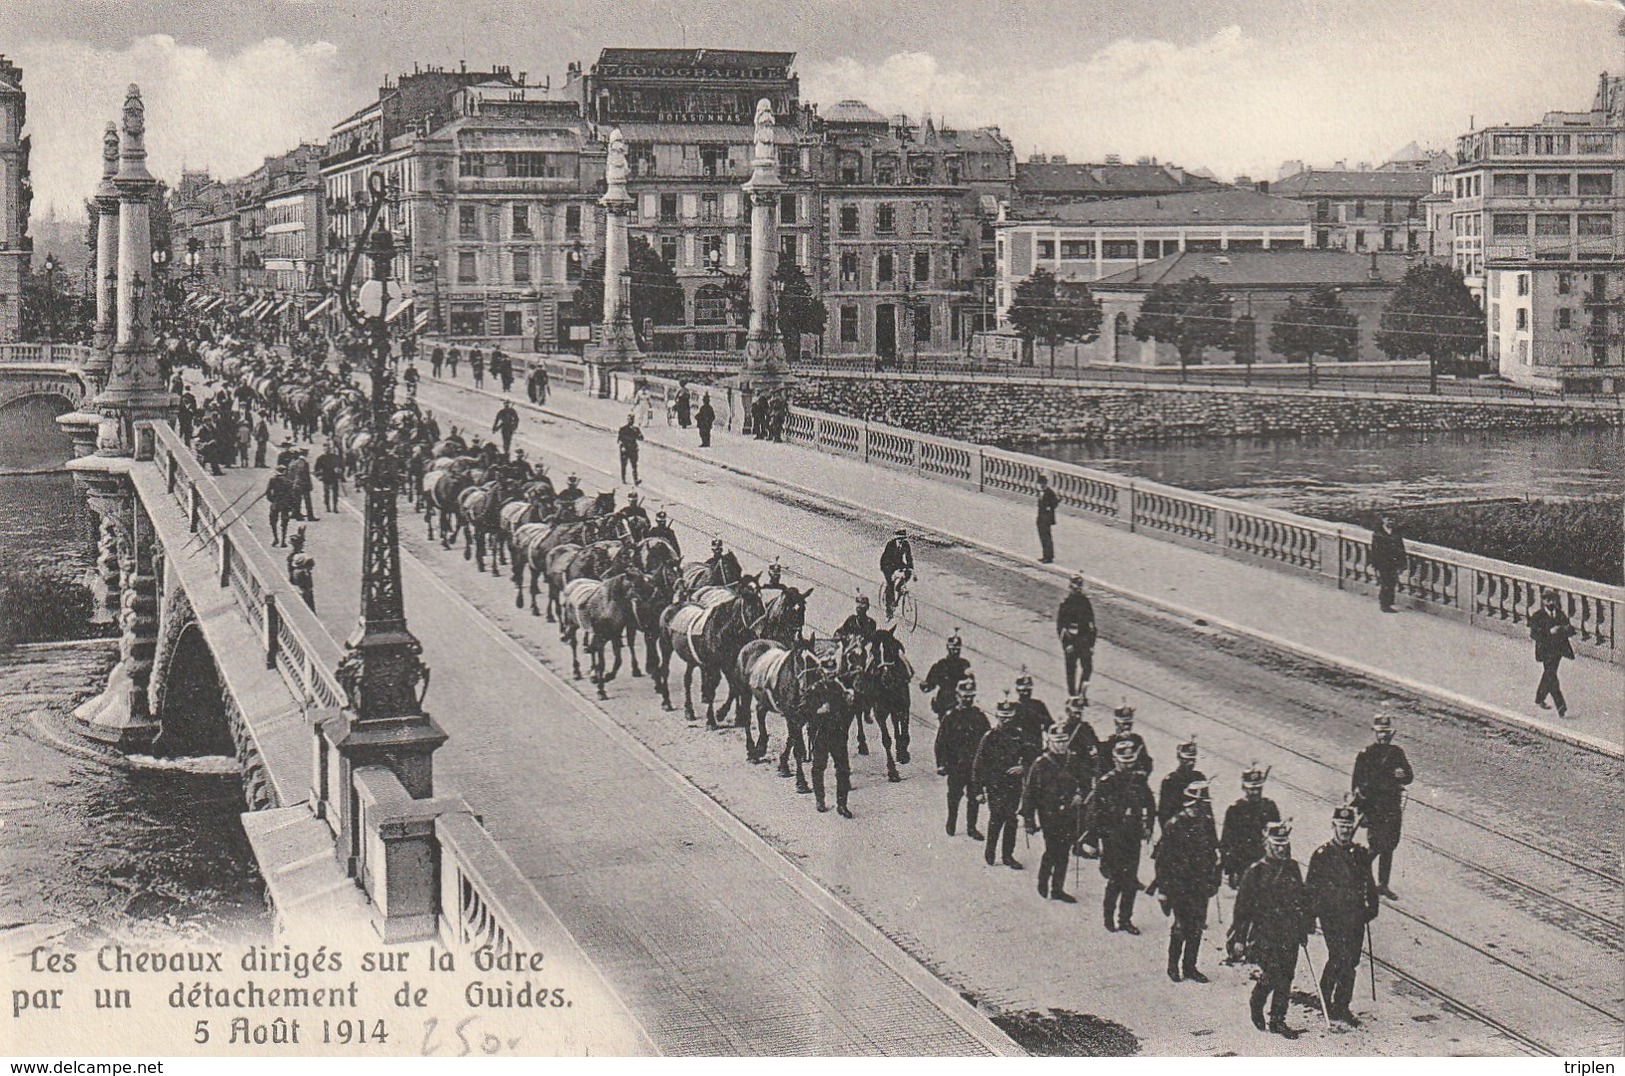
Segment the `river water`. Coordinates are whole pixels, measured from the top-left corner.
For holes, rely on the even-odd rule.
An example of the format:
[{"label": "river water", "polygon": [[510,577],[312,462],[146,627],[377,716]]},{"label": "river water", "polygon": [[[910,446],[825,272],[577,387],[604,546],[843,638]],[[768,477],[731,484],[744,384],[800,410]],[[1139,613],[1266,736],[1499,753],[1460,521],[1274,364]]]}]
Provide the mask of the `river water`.
[{"label": "river water", "polygon": [[[161,760],[112,756],[77,740],[70,713],[76,702],[98,690],[113,659],[105,643],[21,648],[0,656],[0,931],[20,929],[42,937],[66,934],[132,938],[262,935],[270,930],[262,884],[238,815],[244,808],[234,760],[217,757]],[[44,565],[70,575],[80,575],[94,563],[91,533],[67,473],[0,476],[0,565]]]},{"label": "river water", "polygon": [[1616,429],[1549,432],[1447,432],[1401,431],[1320,437],[1197,440],[1177,443],[1033,444],[1018,449],[1032,454],[1309,515],[1329,514],[1339,507],[1417,504],[1443,500],[1515,497],[1582,497],[1625,492],[1625,431]]}]

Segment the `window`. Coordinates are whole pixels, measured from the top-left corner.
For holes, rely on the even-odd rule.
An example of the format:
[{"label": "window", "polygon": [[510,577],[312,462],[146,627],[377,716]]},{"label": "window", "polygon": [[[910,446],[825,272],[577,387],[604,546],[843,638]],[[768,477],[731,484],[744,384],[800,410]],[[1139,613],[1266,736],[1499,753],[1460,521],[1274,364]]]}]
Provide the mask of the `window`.
[{"label": "window", "polygon": [[781,260],[793,263],[798,260],[798,237],[794,235],[782,235],[780,239],[780,252]]},{"label": "window", "polygon": [[842,205],[839,210],[839,232],[843,235],[857,235],[859,231],[859,214],[858,207],[854,205]]},{"label": "window", "polygon": [[1063,260],[1092,260],[1094,256],[1094,240],[1062,240],[1060,246],[1060,255]]},{"label": "window", "polygon": [[578,205],[570,205],[566,207],[565,232],[566,236],[580,236],[582,228],[582,207]]},{"label": "window", "polygon": [[1534,176],[1534,192],[1536,196],[1568,196],[1571,192],[1571,176],[1566,173],[1539,173]]},{"label": "window", "polygon": [[1362,229],[1355,231],[1355,240],[1354,249],[1358,251],[1366,250],[1366,232]]},{"label": "window", "polygon": [[705,222],[713,222],[717,221],[719,214],[718,194],[714,193],[706,193],[701,196],[700,209],[700,221]]},{"label": "window", "polygon": [[461,238],[470,239],[479,239],[477,206],[471,205],[460,205],[459,210],[459,233]]},{"label": "window", "polygon": [[515,251],[512,255],[512,279],[515,284],[528,284],[532,281],[531,266],[531,255],[529,251]]},{"label": "window", "polygon": [[1037,258],[1040,260],[1052,260],[1055,256],[1055,242],[1052,240],[1041,239],[1037,241]]},{"label": "window", "polygon": [[896,211],[894,205],[883,203],[876,207],[875,226],[875,231],[880,234],[890,234],[896,232]]},{"label": "window", "polygon": [[931,207],[929,202],[915,202],[913,209],[913,229],[915,234],[929,234],[932,228],[931,221]]},{"label": "window", "polygon": [[512,229],[514,237],[530,237],[532,233],[530,223],[529,206],[523,203],[512,205]]},{"label": "window", "polygon": [[778,150],[778,163],[780,174],[784,176],[794,176],[800,173],[799,161],[799,150],[793,146],[780,146]]},{"label": "window", "polygon": [[848,156],[841,159],[840,171],[842,184],[857,184],[860,179],[860,158],[853,156]]},{"label": "window", "polygon": [[1494,134],[1492,143],[1493,147],[1492,154],[1496,156],[1518,156],[1528,154],[1528,136],[1520,134]]},{"label": "window", "polygon": [[1612,149],[1612,139],[1610,134],[1605,132],[1580,133],[1576,136],[1577,152],[1583,155],[1608,155]]},{"label": "window", "polygon": [[1582,236],[1611,236],[1613,232],[1613,222],[1611,214],[1588,214],[1582,213],[1577,216],[1577,233]]},{"label": "window", "polygon": [[577,281],[581,278],[583,269],[581,252],[572,249],[565,256],[565,277],[567,281]]},{"label": "window", "polygon": [[1528,217],[1523,214],[1515,214],[1497,213],[1492,215],[1491,224],[1491,234],[1496,237],[1526,237],[1528,233]]},{"label": "window", "polygon": [[678,218],[678,195],[673,193],[661,193],[660,198],[659,220],[665,223],[675,223]]},{"label": "window", "polygon": [[1413,252],[1419,249],[1419,233],[1413,230],[1407,233],[1407,250]]},{"label": "window", "polygon": [[1557,273],[1557,294],[1562,295],[1567,295],[1572,293],[1573,281],[1573,274],[1566,272]]},{"label": "window", "polygon": [[859,312],[858,307],[850,305],[840,307],[840,342],[845,343],[857,343],[859,338]]},{"label": "window", "polygon": [[694,321],[696,325],[717,325],[726,323],[728,314],[728,303],[726,295],[720,286],[707,284],[701,287],[696,294]]},{"label": "window", "polygon": [[1538,134],[1534,136],[1535,153],[1543,155],[1566,155],[1571,153],[1571,135],[1566,134]]},{"label": "window", "polygon": [[700,144],[699,151],[702,173],[707,177],[712,178],[725,177],[728,173],[728,147],[724,144]]},{"label": "window", "polygon": [[1520,173],[1513,174],[1497,173],[1492,176],[1492,194],[1499,196],[1527,196],[1529,188],[1527,175]]},{"label": "window", "polygon": [[464,251],[458,254],[458,282],[464,284],[478,283],[477,268],[477,257],[474,252]]},{"label": "window", "polygon": [[874,181],[876,185],[895,185],[897,181],[897,164],[895,159],[890,157],[876,157],[874,164]]},{"label": "window", "polygon": [[1608,196],[1612,194],[1612,175],[1608,173],[1583,173],[1578,176],[1578,195],[1583,196]]},{"label": "window", "polygon": [[859,276],[859,261],[857,253],[842,253],[840,257],[840,279],[842,283],[857,283]]},{"label": "window", "polygon": [[1558,308],[1555,312],[1555,328],[1562,330],[1567,330],[1572,328],[1572,312],[1570,308]]},{"label": "window", "polygon": [[1329,199],[1318,199],[1316,202],[1316,221],[1328,221],[1330,218],[1330,203]]},{"label": "window", "polygon": [[1535,219],[1535,236],[1540,237],[1569,237],[1571,230],[1571,218],[1566,214],[1536,214]]},{"label": "window", "polygon": [[1318,229],[1316,232],[1315,244],[1318,249],[1328,249],[1330,234],[1328,229]]},{"label": "window", "polygon": [[1528,309],[1523,307],[1519,307],[1515,309],[1515,329],[1521,331],[1527,330],[1528,326]]},{"label": "window", "polygon": [[702,237],[703,266],[720,265],[723,249],[723,238],[719,235],[710,235]]},{"label": "window", "polygon": [[784,224],[795,224],[798,220],[798,202],[797,195],[793,193],[783,193],[780,197],[780,221]]},{"label": "window", "polygon": [[892,253],[886,252],[878,255],[876,263],[876,284],[890,284],[894,279],[894,257]]},{"label": "window", "polygon": [[913,338],[916,343],[930,344],[932,337],[932,307],[922,302],[913,307],[911,313],[911,320],[913,324]]},{"label": "window", "polygon": [[950,279],[957,280],[961,279],[962,267],[962,257],[960,251],[956,250],[951,251],[950,258]]},{"label": "window", "polygon": [[1517,295],[1521,297],[1529,295],[1530,279],[1529,274],[1525,273],[1516,274]]},{"label": "window", "polygon": [[1366,219],[1365,204],[1364,200],[1356,200],[1353,204],[1353,218],[1357,220],[1362,220]]},{"label": "window", "polygon": [[1109,260],[1136,260],[1139,254],[1137,241],[1133,240],[1102,240],[1102,258]]},{"label": "window", "polygon": [[931,260],[929,252],[916,252],[913,256],[913,279],[915,283],[921,284],[928,283],[930,279],[930,264]]}]

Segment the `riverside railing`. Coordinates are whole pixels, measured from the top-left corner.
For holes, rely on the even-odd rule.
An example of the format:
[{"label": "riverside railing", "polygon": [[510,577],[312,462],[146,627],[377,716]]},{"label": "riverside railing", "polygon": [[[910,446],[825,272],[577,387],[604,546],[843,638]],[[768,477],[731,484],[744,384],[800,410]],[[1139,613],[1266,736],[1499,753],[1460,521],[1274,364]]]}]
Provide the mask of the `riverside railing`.
[{"label": "riverside railing", "polygon": [[31,365],[63,365],[82,366],[91,355],[91,349],[83,345],[54,343],[9,343],[0,345],[0,364]]},{"label": "riverside railing", "polygon": [[[364,819],[364,836],[357,860],[357,880],[379,911],[384,934],[425,926],[449,944],[542,949],[538,925],[550,921],[550,914],[468,807],[456,798],[412,800],[391,772],[374,767],[359,767],[354,792]],[[334,674],[343,651],[314,613],[308,609],[241,514],[261,510],[247,497],[233,505],[173,429],[165,423],[154,423],[154,463],[195,538],[216,566],[219,585],[231,591],[237,608],[256,632],[267,667],[278,671],[293,697],[310,709],[335,709],[344,706],[345,695]],[[429,873],[399,868],[400,862],[436,865]],[[422,884],[401,885],[403,877]]]}]

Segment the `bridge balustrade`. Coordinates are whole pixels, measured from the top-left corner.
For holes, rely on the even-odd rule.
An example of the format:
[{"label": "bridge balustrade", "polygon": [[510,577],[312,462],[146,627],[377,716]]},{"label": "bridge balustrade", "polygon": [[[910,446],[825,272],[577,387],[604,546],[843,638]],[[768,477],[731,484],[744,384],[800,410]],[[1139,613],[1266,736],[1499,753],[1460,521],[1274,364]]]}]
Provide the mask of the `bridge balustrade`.
[{"label": "bridge balustrade", "polygon": [[35,365],[64,365],[81,366],[91,357],[92,349],[84,345],[53,343],[9,343],[0,345],[0,364]]}]

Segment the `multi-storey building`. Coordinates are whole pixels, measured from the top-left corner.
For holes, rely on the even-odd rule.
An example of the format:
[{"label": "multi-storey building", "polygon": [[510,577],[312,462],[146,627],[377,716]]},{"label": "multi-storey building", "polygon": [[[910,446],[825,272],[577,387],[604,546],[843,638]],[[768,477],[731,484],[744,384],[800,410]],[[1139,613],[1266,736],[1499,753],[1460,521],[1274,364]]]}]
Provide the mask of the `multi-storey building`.
[{"label": "multi-storey building", "polygon": [[248,188],[243,182],[227,183],[215,179],[206,171],[184,171],[169,200],[174,258],[171,271],[180,273],[191,289],[232,296],[242,290],[242,251],[238,218],[238,202]]},{"label": "multi-storey building", "polygon": [[1391,170],[1330,170],[1308,169],[1273,183],[1269,193],[1303,202],[1313,210],[1314,247],[1361,253],[1368,251],[1427,253],[1430,236],[1423,201],[1433,188],[1433,177],[1426,171],[1398,168]]},{"label": "multi-storey building", "polygon": [[792,70],[795,53],[700,49],[607,49],[579,82],[579,68],[572,65],[569,84],[578,85],[584,114],[599,141],[607,141],[610,130],[619,128],[629,153],[630,234],[644,238],[672,269],[685,297],[681,323],[649,326],[647,344],[657,350],[742,348],[746,328],[729,302],[728,278],[749,272],[750,207],[739,186],[751,175],[756,102],[768,99],[775,115],[780,177],[786,184],[779,204],[779,257],[795,261],[815,284],[821,275],[820,208],[817,199],[818,140],[811,130],[811,111],[800,104],[798,79]]},{"label": "multi-storey building", "polygon": [[1042,267],[1066,282],[1091,282],[1182,252],[1213,253],[1249,250],[1299,250],[1311,244],[1311,208],[1299,202],[1242,188],[1223,188],[1161,197],[1130,198],[1056,207],[1042,220],[1007,220],[998,226],[996,304],[1002,323],[1018,284]]},{"label": "multi-storey building", "polygon": [[262,316],[275,319],[286,329],[298,328],[306,313],[319,302],[326,282],[323,261],[324,229],[324,195],[320,172],[321,146],[304,144],[287,153],[265,160],[262,178],[239,208],[239,222],[252,221],[255,227],[257,275],[261,297],[272,302]]},{"label": "multi-storey building", "polygon": [[873,355],[885,360],[962,351],[971,334],[991,321],[991,272],[995,247],[993,229],[1000,203],[1010,198],[1013,170],[1012,146],[996,128],[955,130],[928,120],[918,126],[902,116],[887,119],[858,101],[843,101],[818,117],[813,127],[820,139],[824,240],[828,251],[821,288],[831,317],[825,335],[828,351]]},{"label": "multi-storey building", "polygon": [[22,134],[26,119],[26,95],[22,88],[23,70],[0,54],[0,343],[17,341],[21,334],[21,303],[23,283],[29,273],[32,245],[28,237],[28,225],[32,192],[29,171],[30,139]]},{"label": "multi-storey building", "polygon": [[1033,154],[1027,161],[1015,163],[1012,211],[1019,216],[1041,216],[1048,210],[1067,205],[1121,198],[1179,194],[1198,190],[1222,188],[1223,184],[1171,164],[1160,164],[1153,158],[1142,158],[1132,164],[1125,164],[1117,156],[1108,156],[1104,163],[1071,163],[1062,155]]},{"label": "multi-storey building", "polygon": [[1456,164],[1451,173],[1453,261],[1475,293],[1482,297],[1487,262],[1616,260],[1625,255],[1625,96],[1620,77],[1604,74],[1588,112],[1548,112],[1537,125],[1485,127],[1457,139]]},{"label": "multi-storey building", "polygon": [[1625,386],[1625,266],[1598,259],[1572,260],[1492,259],[1485,269],[1490,361],[1503,377],[1533,387],[1584,392],[1616,392]]}]

